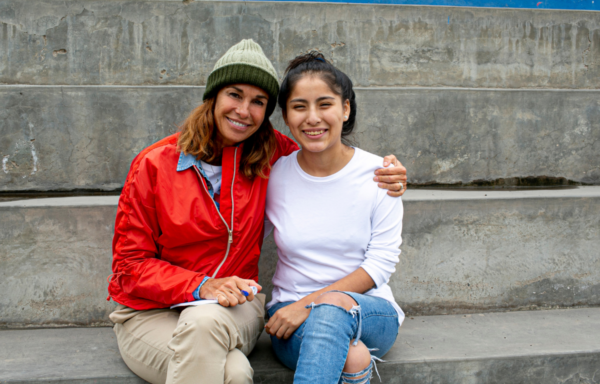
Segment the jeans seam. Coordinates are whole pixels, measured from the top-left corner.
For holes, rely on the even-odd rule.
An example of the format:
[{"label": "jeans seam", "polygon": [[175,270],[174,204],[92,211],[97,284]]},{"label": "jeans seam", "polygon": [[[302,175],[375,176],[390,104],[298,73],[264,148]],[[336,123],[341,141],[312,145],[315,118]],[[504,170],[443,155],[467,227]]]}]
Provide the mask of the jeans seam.
[{"label": "jeans seam", "polygon": [[396,318],[398,317],[397,314],[392,315],[380,314],[369,314],[364,316],[363,315],[363,320],[364,319],[375,316],[382,317]]}]

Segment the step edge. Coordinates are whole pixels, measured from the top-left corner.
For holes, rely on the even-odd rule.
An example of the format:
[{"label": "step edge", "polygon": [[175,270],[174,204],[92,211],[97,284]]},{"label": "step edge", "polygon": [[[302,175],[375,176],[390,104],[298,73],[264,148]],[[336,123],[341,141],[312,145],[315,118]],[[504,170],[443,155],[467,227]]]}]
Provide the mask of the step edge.
[{"label": "step edge", "polygon": [[[402,198],[404,202],[439,201],[463,201],[484,200],[493,201],[531,199],[563,199],[600,198],[600,186],[580,186],[570,189],[553,189],[514,191],[475,191],[471,190],[465,191],[429,189],[409,189]],[[14,200],[0,203],[0,209],[29,208],[72,207],[84,208],[93,207],[117,206],[120,196],[112,195],[110,196],[84,196],[37,198],[33,199]]]}]

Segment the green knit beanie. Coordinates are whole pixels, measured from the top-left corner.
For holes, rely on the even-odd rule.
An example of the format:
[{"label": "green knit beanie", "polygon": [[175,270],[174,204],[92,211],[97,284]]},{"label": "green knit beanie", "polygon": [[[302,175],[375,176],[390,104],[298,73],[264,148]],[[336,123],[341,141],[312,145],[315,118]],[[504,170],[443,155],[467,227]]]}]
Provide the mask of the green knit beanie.
[{"label": "green knit beanie", "polygon": [[276,72],[272,64],[265,55],[261,47],[251,39],[245,39],[230,48],[217,62],[208,78],[203,98],[205,100],[216,95],[220,89],[227,85],[237,83],[254,85],[264,90],[269,96],[265,118],[269,118],[275,107],[279,90],[279,84]]}]

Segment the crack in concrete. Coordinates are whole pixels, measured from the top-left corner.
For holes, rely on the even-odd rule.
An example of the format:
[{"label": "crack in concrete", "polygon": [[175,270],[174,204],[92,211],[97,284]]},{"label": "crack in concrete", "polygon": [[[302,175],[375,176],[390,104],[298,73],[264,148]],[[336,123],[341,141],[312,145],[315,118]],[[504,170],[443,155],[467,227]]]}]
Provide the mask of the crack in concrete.
[{"label": "crack in concrete", "polygon": [[33,136],[33,131],[34,125],[31,123],[29,123],[30,135],[30,139],[29,143],[31,147],[31,151],[33,162],[33,166],[30,175],[34,175],[37,171],[37,167],[38,161],[37,152],[35,148],[34,143],[35,139],[31,139]]},{"label": "crack in concrete", "polygon": [[582,52],[582,61],[583,65],[586,69],[587,70],[589,69],[589,65],[586,64],[586,57],[587,55],[590,51],[592,44],[591,38],[590,35],[591,31],[589,32],[588,33],[588,40],[589,44],[587,49]]}]

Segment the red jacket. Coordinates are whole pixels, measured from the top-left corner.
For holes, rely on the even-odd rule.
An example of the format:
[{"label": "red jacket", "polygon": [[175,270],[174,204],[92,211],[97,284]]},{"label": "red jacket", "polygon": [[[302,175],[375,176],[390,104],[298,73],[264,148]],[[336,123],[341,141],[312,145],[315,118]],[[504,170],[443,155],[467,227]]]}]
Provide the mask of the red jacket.
[{"label": "red jacket", "polygon": [[[117,302],[137,310],[164,308],[173,304],[193,300],[193,293],[205,276],[216,277],[236,276],[257,281],[260,250],[262,246],[265,202],[268,179],[257,177],[251,181],[238,171],[243,147],[224,147],[222,162],[222,180],[219,212],[208,192],[206,181],[195,167],[180,172],[176,170],[180,154],[177,150],[177,133],[164,139],[143,150],[132,162],[118,205],[113,242],[113,277],[108,288],[110,296]],[[299,148],[292,140],[276,131],[277,148],[270,165],[280,157],[288,155]]]}]

